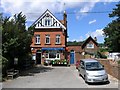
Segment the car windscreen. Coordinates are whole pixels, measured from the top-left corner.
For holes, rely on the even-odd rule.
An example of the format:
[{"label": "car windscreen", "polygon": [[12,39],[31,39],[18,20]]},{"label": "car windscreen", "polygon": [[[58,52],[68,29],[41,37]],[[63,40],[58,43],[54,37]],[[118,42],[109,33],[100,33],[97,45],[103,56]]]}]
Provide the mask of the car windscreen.
[{"label": "car windscreen", "polygon": [[98,62],[87,62],[86,65],[86,70],[103,70],[105,68]]}]

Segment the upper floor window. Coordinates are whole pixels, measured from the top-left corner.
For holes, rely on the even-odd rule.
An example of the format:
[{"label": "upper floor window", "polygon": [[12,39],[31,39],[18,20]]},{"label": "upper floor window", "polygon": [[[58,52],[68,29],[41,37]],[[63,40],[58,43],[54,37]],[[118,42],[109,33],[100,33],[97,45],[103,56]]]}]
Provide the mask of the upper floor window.
[{"label": "upper floor window", "polygon": [[56,44],[60,44],[61,43],[60,40],[60,35],[56,35]]},{"label": "upper floor window", "polygon": [[45,26],[50,26],[51,24],[51,19],[50,18],[46,18],[45,21]]},{"label": "upper floor window", "polygon": [[87,44],[87,48],[94,48],[94,44]]},{"label": "upper floor window", "polygon": [[45,43],[48,44],[50,44],[50,35],[46,35]]},{"label": "upper floor window", "polygon": [[36,41],[35,39],[36,44],[40,44],[40,35],[36,35],[35,37]]}]

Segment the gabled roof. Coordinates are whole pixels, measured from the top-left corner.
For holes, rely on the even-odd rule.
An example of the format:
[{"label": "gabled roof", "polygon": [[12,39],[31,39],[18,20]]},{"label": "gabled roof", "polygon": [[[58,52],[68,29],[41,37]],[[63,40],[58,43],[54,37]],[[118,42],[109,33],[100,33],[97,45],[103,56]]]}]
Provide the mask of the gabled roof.
[{"label": "gabled roof", "polygon": [[66,28],[61,21],[59,21],[48,9],[35,21],[32,25],[32,26],[37,25],[35,24],[39,23],[40,20],[47,14],[48,14],[54,19],[55,19],[58,24],[60,24],[60,28],[62,28],[66,30]]},{"label": "gabled roof", "polygon": [[87,38],[82,45],[82,50],[91,39],[95,45],[96,44],[97,47],[98,45],[98,44],[91,36]]}]

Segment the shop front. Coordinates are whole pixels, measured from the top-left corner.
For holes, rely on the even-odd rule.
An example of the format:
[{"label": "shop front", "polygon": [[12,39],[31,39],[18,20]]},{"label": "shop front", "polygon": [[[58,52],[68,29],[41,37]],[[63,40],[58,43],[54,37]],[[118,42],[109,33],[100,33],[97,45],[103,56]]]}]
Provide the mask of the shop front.
[{"label": "shop front", "polygon": [[65,59],[65,49],[63,48],[41,48],[42,54],[42,63],[50,63],[52,61],[56,60],[60,60]]}]

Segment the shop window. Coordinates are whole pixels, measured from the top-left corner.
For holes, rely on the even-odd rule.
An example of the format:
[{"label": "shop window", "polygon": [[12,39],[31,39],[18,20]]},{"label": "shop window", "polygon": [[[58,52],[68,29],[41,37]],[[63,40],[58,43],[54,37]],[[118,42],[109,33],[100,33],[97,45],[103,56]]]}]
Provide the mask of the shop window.
[{"label": "shop window", "polygon": [[56,58],[56,53],[49,53],[49,58]]},{"label": "shop window", "polygon": [[49,52],[45,54],[45,58],[48,59],[60,59],[60,53],[53,51],[49,51]]},{"label": "shop window", "polygon": [[57,53],[56,56],[57,59],[60,59],[60,53]]},{"label": "shop window", "polygon": [[49,58],[49,54],[47,52],[45,56],[47,58]]}]

